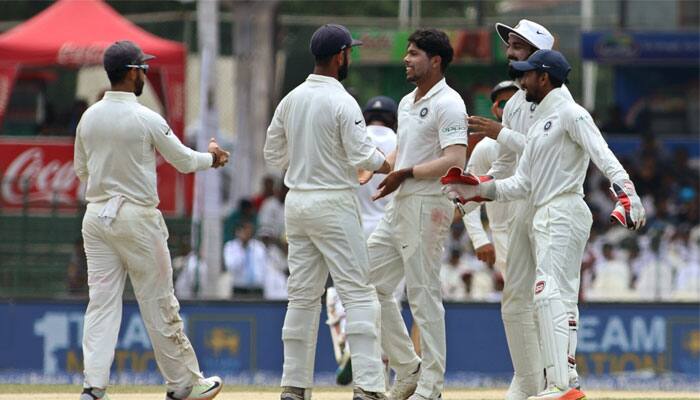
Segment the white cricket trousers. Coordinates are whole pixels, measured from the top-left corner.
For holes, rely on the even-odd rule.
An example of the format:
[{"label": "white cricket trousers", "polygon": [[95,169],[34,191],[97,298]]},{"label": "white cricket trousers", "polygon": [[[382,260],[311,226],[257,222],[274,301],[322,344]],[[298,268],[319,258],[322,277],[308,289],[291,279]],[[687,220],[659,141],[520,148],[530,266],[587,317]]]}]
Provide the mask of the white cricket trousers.
[{"label": "white cricket trousers", "polygon": [[548,379],[560,388],[567,388],[569,384],[568,370],[575,368],[576,335],[579,315],[577,306],[580,281],[581,262],[592,224],[592,215],[581,195],[572,193],[558,196],[544,205],[537,208],[533,219],[532,230],[536,247],[535,252],[537,266],[534,290],[534,298],[537,309],[540,334],[542,338],[543,360],[547,369]]},{"label": "white cricket trousers", "polygon": [[562,298],[568,309],[577,309],[580,280],[581,261],[586,243],[589,237],[592,224],[592,218],[590,210],[581,196],[577,194],[566,194],[557,197],[536,210],[532,226],[536,247],[537,273],[537,281],[542,274],[552,276],[557,284]]},{"label": "white cricket trousers", "polygon": [[508,393],[508,399],[525,398],[530,395],[534,395],[543,389],[544,377],[533,298],[533,287],[535,280],[536,265],[531,231],[534,209],[526,199],[509,202],[510,212],[508,238],[508,244],[501,307],[501,313],[509,351],[514,370],[514,377],[511,386],[512,393]]},{"label": "white cricket trousers", "polygon": [[168,232],[161,213],[156,208],[139,206],[125,201],[110,226],[105,226],[97,217],[105,203],[89,203],[81,226],[88,267],[89,301],[85,315],[83,338],[84,373],[84,387],[106,388],[109,383],[110,368],[113,361],[122,315],[122,297],[127,275],[131,281],[144,323],[151,341],[158,366],[165,379],[169,391],[183,389],[194,384],[202,376],[195,353],[183,329],[183,323],[179,315],[179,304],[174,295],[171,261],[167,244]]},{"label": "white cricket trousers", "polygon": [[498,271],[505,275],[506,271],[508,248],[508,229],[498,230],[493,230],[492,228],[491,234],[496,256],[494,265],[497,271]]},{"label": "white cricket trousers", "polygon": [[355,385],[369,392],[382,392],[386,389],[379,340],[379,305],[375,289],[369,282],[369,261],[359,211],[358,201],[354,190],[291,190],[286,197],[285,206],[286,231],[289,246],[288,261],[290,275],[288,281],[289,302],[282,332],[284,347],[283,375],[281,385],[305,388],[312,388],[315,354],[320,317],[321,299],[329,272],[341,301],[346,311],[346,334],[350,350]]},{"label": "white cricket trousers", "polygon": [[[442,195],[409,195],[393,198],[387,206],[385,214],[368,241],[371,268],[370,273],[371,281],[376,287],[381,307],[381,344],[389,360],[389,364],[399,376],[405,376],[413,372],[420,361],[421,373],[416,393],[430,399],[437,398],[443,389],[446,358],[445,324],[439,272],[444,243],[454,214],[454,205]],[[405,277],[408,301],[415,321],[420,329],[422,360],[416,354],[393,293],[403,276]]]}]

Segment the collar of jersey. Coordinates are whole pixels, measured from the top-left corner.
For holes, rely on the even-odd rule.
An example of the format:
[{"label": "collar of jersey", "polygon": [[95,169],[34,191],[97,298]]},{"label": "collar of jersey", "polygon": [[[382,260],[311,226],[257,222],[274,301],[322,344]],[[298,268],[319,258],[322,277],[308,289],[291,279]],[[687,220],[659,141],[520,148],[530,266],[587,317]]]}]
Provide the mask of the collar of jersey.
[{"label": "collar of jersey", "polygon": [[106,91],[103,99],[117,100],[124,101],[130,101],[137,102],[137,97],[133,92],[115,91]]},{"label": "collar of jersey", "polygon": [[538,106],[535,112],[535,116],[543,116],[548,114],[556,108],[561,103],[565,100],[565,97],[563,96],[561,88],[555,88],[549,92]]},{"label": "collar of jersey", "polygon": [[412,96],[414,100],[412,103],[414,104],[418,104],[429,99],[437,93],[447,86],[445,78],[444,77],[439,81],[417,102],[415,102],[415,96],[417,92],[417,88],[412,92]]},{"label": "collar of jersey", "polygon": [[307,81],[320,82],[335,85],[339,87],[344,89],[344,88],[340,82],[336,79],[335,78],[323,75],[313,74],[309,74],[308,78],[307,76]]}]

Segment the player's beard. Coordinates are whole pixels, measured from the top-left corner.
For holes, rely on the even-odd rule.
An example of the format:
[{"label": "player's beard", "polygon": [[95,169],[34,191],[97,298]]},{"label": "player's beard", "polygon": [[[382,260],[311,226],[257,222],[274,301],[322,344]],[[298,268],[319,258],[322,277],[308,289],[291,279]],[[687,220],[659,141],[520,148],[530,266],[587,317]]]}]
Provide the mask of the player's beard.
[{"label": "player's beard", "polygon": [[532,102],[538,104],[541,102],[542,98],[537,91],[533,91],[532,89],[528,88],[526,90],[526,101],[528,102]]},{"label": "player's beard", "polygon": [[348,58],[346,57],[345,56],[343,64],[339,67],[338,74],[338,81],[342,81],[347,77],[349,69]]},{"label": "player's beard", "polygon": [[534,95],[530,92],[532,91],[526,90],[526,101],[529,102],[535,102]]},{"label": "player's beard", "polygon": [[139,75],[135,83],[135,89],[134,93],[136,96],[140,96],[143,92],[143,88],[145,83],[144,79]]}]

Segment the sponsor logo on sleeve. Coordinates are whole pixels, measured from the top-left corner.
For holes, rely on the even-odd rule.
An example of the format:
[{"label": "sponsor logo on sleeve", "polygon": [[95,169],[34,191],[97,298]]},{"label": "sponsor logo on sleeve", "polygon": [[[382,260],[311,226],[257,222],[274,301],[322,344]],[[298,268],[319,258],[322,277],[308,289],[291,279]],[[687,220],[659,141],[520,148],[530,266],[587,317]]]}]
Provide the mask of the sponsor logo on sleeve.
[{"label": "sponsor logo on sleeve", "polygon": [[451,136],[454,135],[458,135],[466,132],[467,128],[465,125],[456,125],[454,126],[446,127],[440,130],[440,134],[445,135]]}]

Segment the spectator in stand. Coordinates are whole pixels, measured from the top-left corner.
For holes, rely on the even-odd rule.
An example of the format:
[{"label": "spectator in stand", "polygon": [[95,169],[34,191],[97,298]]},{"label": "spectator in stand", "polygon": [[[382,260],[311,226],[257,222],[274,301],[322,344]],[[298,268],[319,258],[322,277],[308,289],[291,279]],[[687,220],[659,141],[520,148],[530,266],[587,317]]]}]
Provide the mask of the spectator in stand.
[{"label": "spectator in stand", "polygon": [[614,250],[614,246],[610,243],[604,243],[602,247],[602,257],[594,264],[595,276],[590,290],[587,297],[590,300],[612,301],[627,300],[633,299],[635,295],[630,286],[632,281],[630,267],[625,261],[616,256]]},{"label": "spectator in stand", "polygon": [[254,237],[255,228],[252,222],[248,221],[243,221],[235,231],[235,239],[225,243],[223,251],[224,264],[226,269],[230,272],[233,280],[232,290],[234,298],[262,298],[263,294],[263,285],[265,276],[266,262],[266,250],[265,245]]},{"label": "spectator in stand", "polygon": [[449,254],[447,261],[442,263],[440,274],[440,278],[442,289],[442,293],[444,301],[463,301],[467,299],[467,292],[471,277],[465,266],[461,261],[461,252],[457,249],[452,249]]},{"label": "spectator in stand", "polygon": [[225,243],[234,239],[234,234],[238,227],[245,222],[251,222],[254,228],[257,227],[257,213],[250,199],[244,198],[239,200],[238,208],[225,219],[223,231],[223,242]]},{"label": "spectator in stand", "polygon": [[260,229],[264,229],[269,233],[277,240],[283,240],[285,235],[285,226],[284,203],[288,189],[281,180],[277,179],[274,185],[273,195],[264,200],[258,212],[258,225]]},{"label": "spectator in stand", "polygon": [[201,297],[201,289],[206,278],[207,265],[203,259],[197,255],[194,251],[190,250],[186,255],[177,257],[177,262],[173,260],[173,268],[178,267],[174,288],[177,298],[183,300],[189,300]]},{"label": "spectator in stand", "polygon": [[67,268],[67,290],[70,295],[83,295],[87,293],[87,262],[82,237],[81,237],[75,241],[72,253]]},{"label": "spectator in stand", "polygon": [[614,105],[609,109],[608,116],[608,120],[601,127],[601,132],[605,134],[618,134],[631,133],[632,131],[625,122],[623,112],[619,105]]},{"label": "spectator in stand", "polygon": [[680,239],[687,245],[687,254],[683,264],[679,266],[676,276],[676,280],[673,299],[684,301],[700,301],[700,226],[696,226]]},{"label": "spectator in stand", "polygon": [[278,180],[275,176],[271,175],[266,175],[262,178],[261,185],[261,191],[257,194],[252,197],[251,201],[252,205],[256,212],[259,212],[265,200],[273,196],[275,191],[276,181]]},{"label": "spectator in stand", "polygon": [[450,232],[446,241],[443,256],[443,262],[448,262],[453,250],[456,250],[463,254],[468,246],[471,247],[461,216],[459,213],[456,213],[450,228]]},{"label": "spectator in stand", "polygon": [[286,241],[281,241],[278,231],[268,229],[268,227],[263,225],[259,228],[258,235],[261,242],[265,245],[266,257],[265,270],[263,288],[263,297],[267,300],[288,300],[287,281],[289,274],[287,259],[287,246]]},{"label": "spectator in stand", "polygon": [[81,98],[77,98],[74,102],[70,111],[67,117],[67,135],[74,135],[79,121],[83,113],[87,110],[88,106],[87,100]]}]

